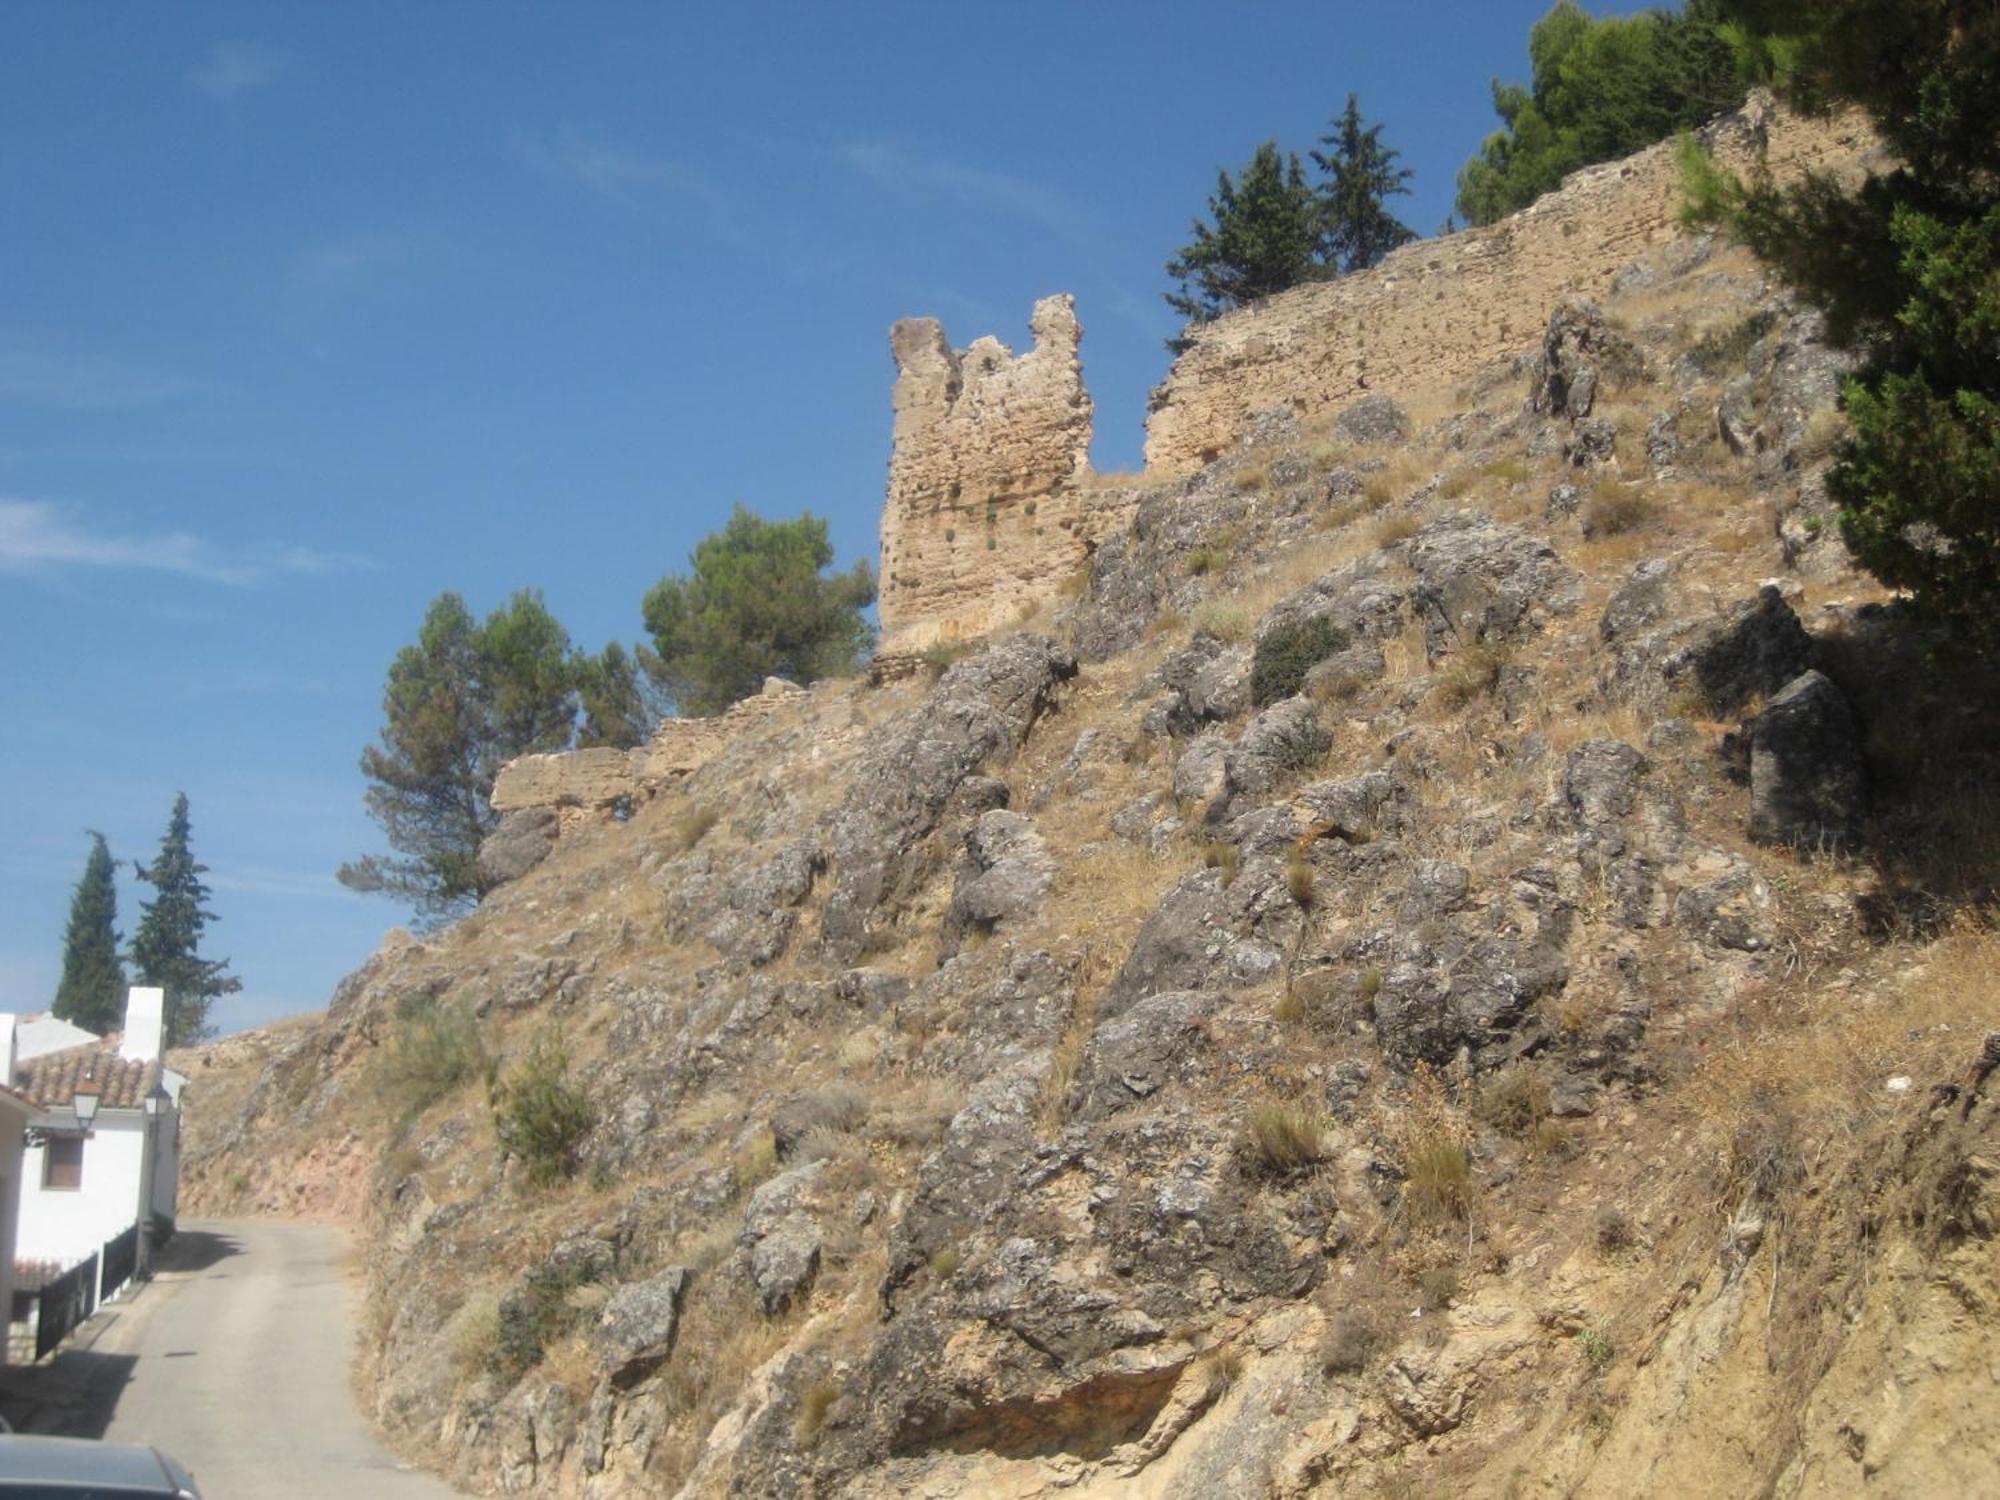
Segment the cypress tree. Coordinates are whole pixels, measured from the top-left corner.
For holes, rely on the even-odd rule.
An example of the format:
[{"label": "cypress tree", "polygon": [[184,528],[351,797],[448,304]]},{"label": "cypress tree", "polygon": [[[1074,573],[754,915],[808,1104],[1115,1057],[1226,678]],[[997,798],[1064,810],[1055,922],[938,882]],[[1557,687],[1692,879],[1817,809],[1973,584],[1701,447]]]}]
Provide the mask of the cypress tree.
[{"label": "cypress tree", "polygon": [[[1274,141],[1266,141],[1236,178],[1223,170],[1208,204],[1212,225],[1197,219],[1190,228],[1194,238],[1167,263],[1166,272],[1180,283],[1180,290],[1164,295],[1169,307],[1192,322],[1205,322],[1235,308],[1323,275],[1317,255],[1323,217],[1296,154],[1282,153]],[[1185,339],[1174,339],[1168,345],[1176,353],[1185,346]]]},{"label": "cypress tree", "polygon": [[165,990],[165,1041],[171,1047],[201,1039],[208,1032],[207,1017],[214,998],[241,990],[241,981],[227,972],[227,960],[212,961],[201,958],[199,948],[205,925],[215,917],[204,905],[211,893],[199,877],[208,870],[192,856],[188,799],[184,793],[178,795],[155,862],[150,867],[134,863],[137,876],[157,890],[156,900],[142,904],[142,918],[132,944],[131,957],[141,982]]},{"label": "cypress tree", "polygon": [[1310,157],[1325,175],[1319,196],[1325,221],[1322,252],[1327,265],[1340,275],[1368,269],[1379,263],[1389,252],[1418,238],[1416,233],[1387,210],[1386,198],[1408,194],[1412,170],[1395,165],[1401,153],[1381,143],[1383,125],[1364,126],[1356,94],[1349,92],[1344,113],[1333,124],[1333,133],[1321,139],[1327,152],[1313,151]]},{"label": "cypress tree", "polygon": [[51,1009],[56,1017],[101,1034],[119,1025],[123,1012],[126,981],[118,950],[114,865],[103,835],[91,830],[92,847],[82,876],[75,889],[65,935],[63,971]]}]

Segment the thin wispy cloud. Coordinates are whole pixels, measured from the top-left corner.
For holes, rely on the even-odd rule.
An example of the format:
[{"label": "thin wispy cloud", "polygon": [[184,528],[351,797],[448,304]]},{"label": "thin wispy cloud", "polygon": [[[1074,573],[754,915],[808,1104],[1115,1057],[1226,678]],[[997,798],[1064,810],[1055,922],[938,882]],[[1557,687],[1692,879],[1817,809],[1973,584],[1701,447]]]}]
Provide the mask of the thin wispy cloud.
[{"label": "thin wispy cloud", "polygon": [[847,142],[831,149],[836,161],[885,189],[908,193],[941,195],[966,205],[1034,222],[1070,240],[1088,244],[1098,237],[1085,212],[1061,195],[1031,181],[989,169],[909,149],[892,141]]},{"label": "thin wispy cloud", "polygon": [[205,60],[189,71],[187,77],[193,86],[212,98],[226,102],[274,84],[288,69],[292,60],[290,54],[270,46],[243,40],[224,40],[216,43]]},{"label": "thin wispy cloud", "polygon": [[336,236],[301,248],[284,265],[278,280],[274,319],[280,331],[304,344],[312,354],[324,356],[332,352],[335,332],[353,311],[392,300],[406,291],[431,254],[417,236],[398,230],[367,230]]},{"label": "thin wispy cloud", "polygon": [[76,509],[38,500],[0,500],[0,572],[19,574],[73,570],[136,571],[164,573],[234,587],[250,587],[280,576],[317,575],[373,567],[373,561],[363,555],[281,545],[229,552],[189,532],[132,533],[90,526]]},{"label": "thin wispy cloud", "polygon": [[730,241],[740,237],[737,215],[729,198],[699,170],[677,160],[653,155],[588,135],[573,127],[565,127],[548,136],[516,131],[513,144],[518,159],[531,171],[549,181],[581,190],[626,212],[679,225],[694,221],[708,232]]},{"label": "thin wispy cloud", "polygon": [[199,382],[125,361],[103,356],[0,348],[0,399],[75,410],[107,410],[126,409],[170,401],[203,389]]}]

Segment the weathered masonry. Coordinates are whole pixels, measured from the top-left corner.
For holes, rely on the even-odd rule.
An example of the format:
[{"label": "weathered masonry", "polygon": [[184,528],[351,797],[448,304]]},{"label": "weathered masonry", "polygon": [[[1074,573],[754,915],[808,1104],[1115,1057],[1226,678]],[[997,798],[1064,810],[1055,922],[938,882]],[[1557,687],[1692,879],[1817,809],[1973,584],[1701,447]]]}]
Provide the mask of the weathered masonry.
[{"label": "weathered masonry", "polygon": [[[1496,224],[1404,247],[1367,272],[1294,289],[1189,330],[1192,342],[1151,397],[1144,454],[1149,478],[1190,473],[1234,444],[1252,412],[1288,406],[1302,418],[1345,407],[1368,393],[1407,396],[1459,382],[1511,351],[1524,351],[1537,339],[1557,301],[1604,293],[1614,275],[1653,245],[1677,235],[1682,189],[1676,142],[1666,141],[1628,158],[1578,171],[1531,207]],[[1755,96],[1742,112],[1718,121],[1701,135],[1723,164],[1743,172],[1768,148],[1768,165],[1778,178],[1857,165],[1874,143],[1860,115],[1805,119],[1778,111],[1766,97]]]},{"label": "weathered masonry", "polygon": [[893,395],[894,435],[881,537],[881,621],[886,655],[992,631],[1044,597],[1084,562],[1093,539],[1124,516],[1117,499],[1093,486],[1089,463],[1093,413],[1078,354],[1082,333],[1070,295],[1038,301],[1031,319],[1034,346],[1019,357],[991,336],[954,351],[937,319],[900,320],[890,333],[898,374]]}]

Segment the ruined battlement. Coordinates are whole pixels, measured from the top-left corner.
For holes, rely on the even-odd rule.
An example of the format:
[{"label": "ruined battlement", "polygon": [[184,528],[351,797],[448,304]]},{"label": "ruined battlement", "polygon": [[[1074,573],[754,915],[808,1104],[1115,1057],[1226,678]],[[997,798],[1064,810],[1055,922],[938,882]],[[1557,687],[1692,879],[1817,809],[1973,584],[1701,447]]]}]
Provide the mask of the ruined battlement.
[{"label": "ruined battlement", "polygon": [[882,529],[880,614],[886,654],[989,632],[1047,593],[1083,562],[1094,539],[1118,519],[1088,483],[1093,411],[1078,356],[1082,330],[1067,294],[1038,301],[1031,319],[1034,347],[1018,357],[992,336],[955,351],[937,319],[900,320],[890,333],[898,373],[893,395],[894,435]]},{"label": "ruined battlement", "polygon": [[[1288,406],[1301,418],[1339,409],[1372,392],[1406,397],[1462,381],[1493,361],[1531,348],[1559,300],[1602,295],[1617,272],[1677,232],[1682,190],[1676,142],[1668,140],[1622,160],[1582,169],[1526,210],[1489,226],[1409,245],[1369,271],[1293,289],[1189,330],[1190,343],[1150,400],[1145,453],[1148,476],[1167,477],[1194,471],[1236,442],[1252,412]],[[1783,113],[1761,94],[1701,134],[1723,165],[1748,172],[1762,151],[1779,180],[1859,164],[1875,143],[1860,115],[1813,119]]]}]

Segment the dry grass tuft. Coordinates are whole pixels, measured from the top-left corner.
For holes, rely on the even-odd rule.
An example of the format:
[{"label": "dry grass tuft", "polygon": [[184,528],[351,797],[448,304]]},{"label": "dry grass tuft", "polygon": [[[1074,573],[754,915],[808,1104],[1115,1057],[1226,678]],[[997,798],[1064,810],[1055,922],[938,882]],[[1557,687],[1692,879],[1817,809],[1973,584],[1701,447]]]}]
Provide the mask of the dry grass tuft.
[{"label": "dry grass tuft", "polygon": [[1246,1147],[1255,1166],[1273,1175],[1286,1175],[1316,1164],[1324,1158],[1327,1147],[1325,1127],[1319,1118],[1296,1104],[1269,1099],[1252,1107],[1246,1123]]},{"label": "dry grass tuft", "polygon": [[794,1436],[797,1443],[803,1446],[815,1441],[843,1395],[843,1386],[833,1379],[820,1379],[810,1384],[800,1393],[798,1411],[794,1427]]},{"label": "dry grass tuft", "polygon": [[1411,1103],[1402,1124],[1401,1151],[1405,1182],[1404,1203],[1420,1221],[1463,1220],[1470,1214],[1472,1199],[1469,1134],[1460,1112],[1452,1105],[1442,1084],[1430,1069],[1420,1063],[1413,1074]]},{"label": "dry grass tuft", "polygon": [[1474,1112],[1482,1122],[1514,1135],[1527,1136],[1550,1114],[1553,1102],[1551,1087],[1532,1064],[1518,1063],[1495,1074],[1484,1083],[1475,1096]]},{"label": "dry grass tuft", "polygon": [[1583,509],[1583,522],[1587,532],[1594,537],[1617,537],[1652,527],[1662,518],[1663,508],[1657,498],[1648,490],[1630,482],[1602,477],[1596,483]]},{"label": "dry grass tuft", "polygon": [[1432,691],[1436,701],[1446,709],[1457,710],[1493,692],[1512,657],[1502,646],[1477,641],[1457,651],[1435,675]]},{"label": "dry grass tuft", "polygon": [[720,820],[720,810],[710,806],[696,805],[677,815],[668,826],[663,842],[672,856],[684,854],[699,844]]},{"label": "dry grass tuft", "polygon": [[1195,633],[1210,635],[1225,642],[1239,643],[1249,638],[1252,622],[1248,612],[1239,605],[1210,600],[1197,607],[1190,622]]}]

